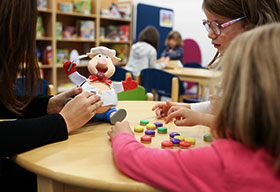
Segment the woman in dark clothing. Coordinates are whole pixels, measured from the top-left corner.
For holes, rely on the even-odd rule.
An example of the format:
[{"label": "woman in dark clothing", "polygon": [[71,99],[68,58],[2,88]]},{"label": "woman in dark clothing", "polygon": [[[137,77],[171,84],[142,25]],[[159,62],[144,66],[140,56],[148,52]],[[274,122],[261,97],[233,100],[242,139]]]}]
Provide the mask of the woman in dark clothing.
[{"label": "woman in dark clothing", "polygon": [[[8,191],[15,191],[18,186],[21,191],[36,191],[36,176],[18,167],[8,159],[12,156],[43,145],[67,139],[70,132],[81,127],[90,119],[94,116],[96,109],[102,105],[99,97],[87,92],[80,94],[82,92],[81,88],[76,88],[70,91],[54,96],[34,96],[35,87],[39,79],[39,68],[36,59],[35,49],[36,43],[35,36],[36,32],[37,4],[37,0],[27,0],[23,1],[17,0],[1,0],[0,3],[0,98],[0,119],[18,119],[13,121],[0,121],[0,192],[8,186]],[[18,74],[26,78],[26,96],[20,98],[15,95],[14,90],[16,79]],[[77,95],[73,100],[64,105],[65,99],[69,97]]]}]

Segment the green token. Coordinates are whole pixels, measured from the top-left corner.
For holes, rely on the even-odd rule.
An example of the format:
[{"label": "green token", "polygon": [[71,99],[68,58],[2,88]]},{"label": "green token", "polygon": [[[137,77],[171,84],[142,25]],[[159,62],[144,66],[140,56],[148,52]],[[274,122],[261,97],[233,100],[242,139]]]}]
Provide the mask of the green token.
[{"label": "green token", "polygon": [[211,142],[213,140],[210,134],[205,134],[203,137],[204,141],[209,142]]},{"label": "green token", "polygon": [[146,125],[150,122],[147,120],[141,120],[140,123],[142,125]]},{"label": "green token", "polygon": [[160,127],[156,130],[158,130],[158,133],[166,133],[167,132],[167,128],[163,127]]}]

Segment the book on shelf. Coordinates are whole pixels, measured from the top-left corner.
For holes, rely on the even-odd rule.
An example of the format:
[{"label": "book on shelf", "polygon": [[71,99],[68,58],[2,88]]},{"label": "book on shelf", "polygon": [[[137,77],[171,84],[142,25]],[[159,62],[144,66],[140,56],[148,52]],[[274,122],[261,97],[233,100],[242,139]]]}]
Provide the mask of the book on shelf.
[{"label": "book on shelf", "polygon": [[77,26],[78,36],[83,39],[94,40],[95,38],[95,22],[93,21],[77,21]]},{"label": "book on shelf", "polygon": [[118,58],[119,57],[120,58],[122,63],[126,63],[128,59],[128,45],[126,44],[112,44],[108,46],[110,47],[109,48],[116,50],[116,54]]},{"label": "book on shelf", "polygon": [[127,41],[129,38],[129,26],[127,25],[116,26],[114,25],[110,25],[106,27],[105,30],[106,35],[106,39],[117,41]]},{"label": "book on shelf", "polygon": [[38,61],[39,62],[43,64],[44,65],[49,65],[53,63],[53,55],[52,46],[48,45],[50,46],[44,46],[40,44],[37,44],[36,47],[36,53]]},{"label": "book on shelf", "polygon": [[42,10],[47,10],[48,9],[47,0],[37,0],[37,9]]},{"label": "book on shelf", "polygon": [[73,4],[69,2],[59,2],[59,7],[60,11],[70,13],[74,12],[73,11]]},{"label": "book on shelf", "polygon": [[56,38],[60,40],[61,38],[62,40],[63,27],[62,22],[58,21],[56,23]]},{"label": "book on shelf", "polygon": [[59,65],[62,65],[68,60],[69,56],[69,51],[66,49],[57,49],[57,59],[56,63]]},{"label": "book on shelf", "polygon": [[92,4],[91,5],[91,0],[74,0],[74,11],[78,13],[86,14],[90,15],[88,14],[91,14]]},{"label": "book on shelf", "polygon": [[43,20],[41,16],[40,15],[37,17],[36,30],[36,38],[40,38],[44,36],[45,32],[43,25]]}]

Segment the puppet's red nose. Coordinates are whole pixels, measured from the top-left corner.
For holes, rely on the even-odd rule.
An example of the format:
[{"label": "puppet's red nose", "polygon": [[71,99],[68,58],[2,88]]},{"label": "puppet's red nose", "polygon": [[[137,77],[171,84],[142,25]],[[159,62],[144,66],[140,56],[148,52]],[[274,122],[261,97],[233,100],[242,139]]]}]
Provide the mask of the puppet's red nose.
[{"label": "puppet's red nose", "polygon": [[98,64],[107,64],[107,63],[106,59],[103,58],[98,60]]}]

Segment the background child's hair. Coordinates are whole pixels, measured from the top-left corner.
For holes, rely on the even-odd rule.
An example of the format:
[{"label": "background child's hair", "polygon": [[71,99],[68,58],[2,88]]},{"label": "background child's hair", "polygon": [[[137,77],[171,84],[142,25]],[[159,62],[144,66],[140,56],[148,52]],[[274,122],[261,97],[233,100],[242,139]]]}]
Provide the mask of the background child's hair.
[{"label": "background child's hair", "polygon": [[177,46],[182,47],[183,45],[183,43],[181,35],[178,31],[170,31],[166,39],[165,44],[167,46],[169,46],[168,43],[170,39],[172,39],[176,40],[177,44],[176,42]]},{"label": "background child's hair", "polygon": [[158,50],[159,42],[159,40],[160,36],[158,31],[155,27],[151,26],[147,26],[146,28],[142,30],[140,34],[139,33],[138,41],[143,42],[149,43],[150,44],[157,50]]},{"label": "background child's hair", "polygon": [[[278,0],[221,0],[204,0],[202,7],[207,10],[218,15],[231,19],[235,19],[241,17],[245,17],[244,21],[242,21],[244,24],[244,28],[248,30],[257,26],[271,23],[275,23],[280,21],[280,1]],[[209,68],[216,67],[213,65],[219,56],[218,51],[215,56],[212,60],[208,65]]]},{"label": "background child's hair", "polygon": [[277,159],[276,163],[278,168],[280,168],[280,139],[279,118],[280,104],[279,100],[280,96],[280,56],[279,52],[280,48],[280,24],[269,24],[244,33],[236,38],[231,44],[221,60],[223,67],[222,99],[219,104],[216,115],[215,126],[212,131],[213,135],[218,138],[229,138],[240,142],[253,149],[258,149],[263,147],[273,156]]}]

